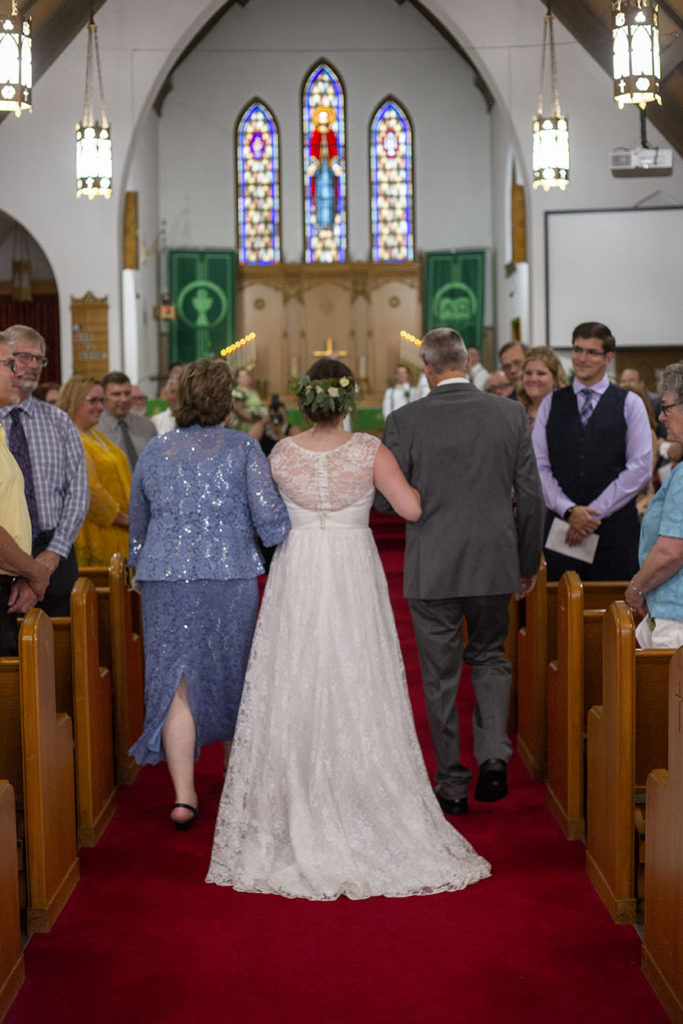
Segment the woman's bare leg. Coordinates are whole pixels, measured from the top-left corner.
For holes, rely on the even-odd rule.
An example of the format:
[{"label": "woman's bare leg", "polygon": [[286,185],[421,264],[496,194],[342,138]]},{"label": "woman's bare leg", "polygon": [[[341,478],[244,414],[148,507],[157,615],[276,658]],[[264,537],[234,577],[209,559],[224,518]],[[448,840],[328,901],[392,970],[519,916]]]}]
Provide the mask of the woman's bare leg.
[{"label": "woman's bare leg", "polygon": [[[162,728],[162,739],[169,771],[175,790],[175,802],[187,804],[195,809],[198,805],[194,781],[194,757],[196,734],[196,728],[190,707],[185,679],[182,678],[171,703],[168,714]],[[171,820],[179,822],[188,821],[192,816],[191,812],[183,808],[176,808],[171,813]]]}]

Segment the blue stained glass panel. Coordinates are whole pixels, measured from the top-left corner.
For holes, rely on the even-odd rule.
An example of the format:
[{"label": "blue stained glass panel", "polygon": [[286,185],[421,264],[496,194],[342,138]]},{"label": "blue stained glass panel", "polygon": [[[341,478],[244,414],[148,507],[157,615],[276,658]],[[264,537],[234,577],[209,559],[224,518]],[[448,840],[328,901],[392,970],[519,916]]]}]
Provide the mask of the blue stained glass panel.
[{"label": "blue stained glass panel", "polygon": [[372,262],[405,261],[414,259],[412,131],[408,117],[397,103],[389,99],[379,107],[372,120],[370,131],[372,240]]},{"label": "blue stained glass panel", "polygon": [[254,101],[245,111],[239,122],[237,130],[237,174],[239,242],[240,263],[249,265],[270,264],[280,262],[279,138],[277,126],[271,113],[264,104]]},{"label": "blue stained glass panel", "polygon": [[346,234],[346,174],[344,96],[340,79],[328,64],[322,63],[311,72],[303,88],[303,158],[304,194],[305,262],[310,263],[345,262],[347,245]]}]

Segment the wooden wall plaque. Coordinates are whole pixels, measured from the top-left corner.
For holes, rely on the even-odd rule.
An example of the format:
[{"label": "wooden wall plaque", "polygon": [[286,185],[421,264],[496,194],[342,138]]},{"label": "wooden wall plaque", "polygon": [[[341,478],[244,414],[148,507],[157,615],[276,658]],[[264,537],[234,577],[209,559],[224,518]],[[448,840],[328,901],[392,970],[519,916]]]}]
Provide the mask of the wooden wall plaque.
[{"label": "wooden wall plaque", "polygon": [[73,373],[100,378],[109,371],[108,337],[108,298],[98,299],[89,291],[81,299],[71,298],[73,360]]}]

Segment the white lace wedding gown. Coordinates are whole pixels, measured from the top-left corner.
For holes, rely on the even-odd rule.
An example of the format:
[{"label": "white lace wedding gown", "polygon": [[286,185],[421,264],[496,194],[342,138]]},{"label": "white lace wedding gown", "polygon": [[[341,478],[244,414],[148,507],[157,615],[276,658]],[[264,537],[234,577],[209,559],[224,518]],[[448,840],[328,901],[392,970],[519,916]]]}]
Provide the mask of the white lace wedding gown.
[{"label": "white lace wedding gown", "polygon": [[490,875],[490,867],[446,821],[432,792],[416,737],[397,634],[383,570],[367,521],[373,497],[373,466],[378,440],[370,435],[354,434],[340,447],[328,453],[307,452],[292,439],[281,440],[271,454],[271,469],[291,517],[292,530],[274,556],[252,647],[234,743],[218,815],[208,881],[242,890],[329,901],[343,894],[355,900],[379,895],[398,897],[461,889]]}]

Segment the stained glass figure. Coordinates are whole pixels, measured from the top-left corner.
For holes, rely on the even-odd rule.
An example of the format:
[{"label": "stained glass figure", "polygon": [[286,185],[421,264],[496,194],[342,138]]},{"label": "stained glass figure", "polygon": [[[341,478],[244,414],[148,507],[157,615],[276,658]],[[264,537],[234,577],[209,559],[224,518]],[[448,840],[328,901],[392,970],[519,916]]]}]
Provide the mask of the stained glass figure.
[{"label": "stained glass figure", "polygon": [[408,116],[394,100],[388,100],[381,104],[371,121],[370,136],[372,237],[372,262],[413,260],[414,256],[412,132]]},{"label": "stained glass figure", "polygon": [[237,131],[237,175],[239,240],[240,262],[247,265],[272,264],[280,261],[279,137],[277,125],[271,113],[263,103],[257,100],[248,105],[239,121]]},{"label": "stained glass figure", "polygon": [[346,262],[346,181],[344,95],[340,79],[329,65],[321,63],[309,75],[303,87],[303,145],[305,245],[305,259],[307,263],[323,263]]}]

